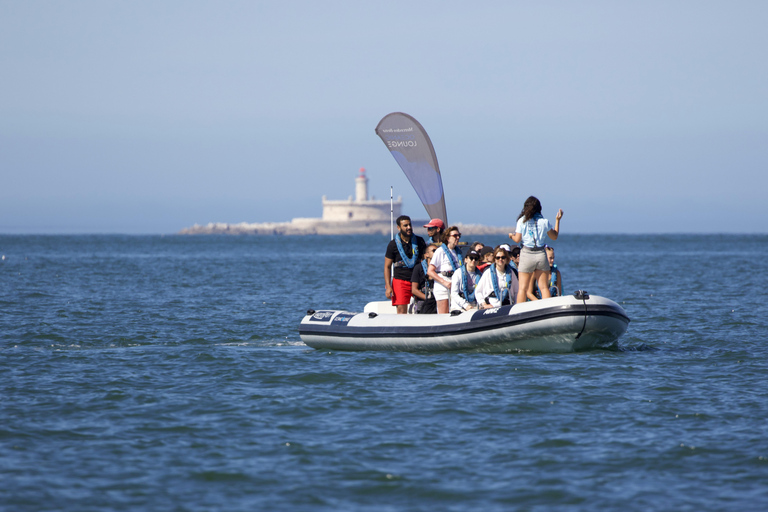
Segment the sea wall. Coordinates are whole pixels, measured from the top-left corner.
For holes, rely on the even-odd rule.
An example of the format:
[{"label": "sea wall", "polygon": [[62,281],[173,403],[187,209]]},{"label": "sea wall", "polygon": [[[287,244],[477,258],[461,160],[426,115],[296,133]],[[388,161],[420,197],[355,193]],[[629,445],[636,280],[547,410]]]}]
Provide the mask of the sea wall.
[{"label": "sea wall", "polygon": [[[329,222],[314,218],[295,218],[291,222],[273,223],[209,223],[205,225],[196,224],[181,230],[178,234],[189,235],[221,234],[242,235],[323,235],[390,234],[391,228],[390,222],[359,221],[339,222]],[[476,224],[456,224],[463,233],[465,242],[468,235],[503,235],[513,231],[515,227],[507,227],[487,226]],[[428,220],[413,220],[417,232],[422,231],[421,226]]]}]

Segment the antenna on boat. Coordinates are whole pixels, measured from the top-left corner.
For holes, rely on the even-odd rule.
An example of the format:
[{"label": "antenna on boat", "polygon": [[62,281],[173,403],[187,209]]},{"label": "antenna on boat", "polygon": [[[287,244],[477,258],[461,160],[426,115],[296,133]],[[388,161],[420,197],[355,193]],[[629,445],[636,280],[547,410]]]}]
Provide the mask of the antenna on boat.
[{"label": "antenna on boat", "polygon": [[390,190],[390,205],[391,227],[391,240],[395,239],[394,238],[394,226],[393,205],[393,188],[391,185]]}]

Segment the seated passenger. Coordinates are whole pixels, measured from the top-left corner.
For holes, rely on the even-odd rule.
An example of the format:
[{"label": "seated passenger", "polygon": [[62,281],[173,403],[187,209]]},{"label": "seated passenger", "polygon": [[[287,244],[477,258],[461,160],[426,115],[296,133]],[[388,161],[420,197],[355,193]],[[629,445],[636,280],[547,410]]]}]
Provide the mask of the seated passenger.
[{"label": "seated passenger", "polygon": [[517,266],[519,265],[520,257],[521,250],[519,246],[513,246],[510,252],[510,257],[511,259],[510,264],[512,267],[516,276],[519,278],[518,270]]},{"label": "seated passenger", "polygon": [[437,308],[433,290],[433,280],[427,275],[429,263],[437,247],[435,244],[431,244],[426,247],[424,254],[424,259],[418,264],[414,268],[411,279],[412,286],[411,291],[413,296],[415,297],[414,312],[418,314],[437,314]]},{"label": "seated passenger", "polygon": [[493,248],[488,246],[484,246],[479,252],[480,256],[480,262],[477,266],[477,268],[481,273],[485,271],[488,267],[494,264]]},{"label": "seated passenger", "polygon": [[495,308],[504,305],[514,304],[516,299],[519,287],[518,279],[509,263],[510,259],[509,255],[506,250],[501,247],[497,247],[494,251],[495,264],[484,272],[475,290],[476,298],[481,309]]},{"label": "seated passenger", "polygon": [[436,250],[428,267],[428,274],[434,281],[434,292],[437,303],[438,314],[448,314],[449,310],[451,279],[453,275],[463,264],[461,252],[457,246],[460,240],[461,234],[457,226],[452,226],[443,233],[442,245]]},{"label": "seated passenger", "polygon": [[475,268],[480,258],[479,254],[474,251],[470,251],[467,255],[463,266],[453,274],[450,291],[451,295],[451,311],[477,309],[477,302],[475,298],[475,288],[480,279],[482,274]]},{"label": "seated passenger", "polygon": [[551,275],[550,280],[550,292],[552,297],[558,296],[562,296],[562,282],[561,273],[554,262],[555,258],[555,253],[554,248],[547,246],[546,249],[547,256],[550,267],[550,271]]}]

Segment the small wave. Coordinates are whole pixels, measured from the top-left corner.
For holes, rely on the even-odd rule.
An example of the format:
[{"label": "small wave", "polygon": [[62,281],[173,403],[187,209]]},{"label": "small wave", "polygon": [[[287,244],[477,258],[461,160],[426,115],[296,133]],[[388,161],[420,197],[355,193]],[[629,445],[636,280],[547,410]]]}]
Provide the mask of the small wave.
[{"label": "small wave", "polygon": [[653,352],[661,350],[656,347],[642,343],[637,344],[639,345],[625,346],[621,346],[617,345],[615,349],[609,348],[605,349],[607,350],[619,352]]},{"label": "small wave", "polygon": [[31,292],[22,295],[22,298],[27,299],[47,298],[51,298],[55,297],[55,295],[47,293],[41,292]]}]

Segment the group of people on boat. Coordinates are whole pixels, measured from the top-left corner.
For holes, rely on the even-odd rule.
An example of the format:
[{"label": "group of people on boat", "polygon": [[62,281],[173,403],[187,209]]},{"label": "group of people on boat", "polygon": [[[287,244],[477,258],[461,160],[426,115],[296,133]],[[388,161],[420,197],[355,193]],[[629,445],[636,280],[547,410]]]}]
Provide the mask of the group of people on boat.
[{"label": "group of people on boat", "polygon": [[509,238],[520,246],[510,247],[507,243],[491,248],[477,241],[468,247],[469,251],[465,258],[459,246],[461,234],[457,226],[446,227],[441,219],[433,219],[423,227],[428,228],[429,244],[413,233],[411,219],[404,215],[395,220],[399,231],[387,247],[384,266],[385,294],[400,315],[408,312],[414,296],[413,312],[424,314],[435,313],[444,314],[458,310],[484,309],[548,298],[562,293],[562,277],[554,262],[554,250],[544,243],[546,236],[555,241],[559,234],[563,209],[558,210],[554,227],[541,213],[541,202],[532,195],[526,200],[513,233],[509,233]]}]

